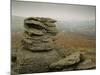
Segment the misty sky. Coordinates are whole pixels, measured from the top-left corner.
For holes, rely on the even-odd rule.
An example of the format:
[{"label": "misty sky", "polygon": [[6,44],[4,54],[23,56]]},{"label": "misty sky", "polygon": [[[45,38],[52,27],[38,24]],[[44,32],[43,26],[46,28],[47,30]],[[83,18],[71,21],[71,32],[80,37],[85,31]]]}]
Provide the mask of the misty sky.
[{"label": "misty sky", "polygon": [[59,20],[74,20],[72,21],[77,20],[95,20],[95,12],[96,8],[95,6],[91,6],[87,5],[88,6],[79,5],[75,5],[63,4],[47,3],[33,2],[17,1],[15,2],[14,0],[12,3],[12,15],[15,16],[22,16],[26,17],[31,16],[33,16],[37,17],[35,16],[42,17],[49,17]]}]

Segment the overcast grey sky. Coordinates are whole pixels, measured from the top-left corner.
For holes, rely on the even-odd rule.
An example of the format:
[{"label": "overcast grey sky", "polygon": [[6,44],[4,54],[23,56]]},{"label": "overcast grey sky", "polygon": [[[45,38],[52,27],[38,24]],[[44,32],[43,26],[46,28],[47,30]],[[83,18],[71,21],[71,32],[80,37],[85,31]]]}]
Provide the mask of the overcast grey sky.
[{"label": "overcast grey sky", "polygon": [[88,6],[80,5],[75,5],[63,4],[49,3],[32,2],[18,1],[15,2],[14,0],[12,3],[12,15],[15,16],[22,16],[26,17],[31,16],[46,17],[49,17],[60,20],[95,20],[95,11],[96,7],[95,6],[91,6],[87,5]]}]

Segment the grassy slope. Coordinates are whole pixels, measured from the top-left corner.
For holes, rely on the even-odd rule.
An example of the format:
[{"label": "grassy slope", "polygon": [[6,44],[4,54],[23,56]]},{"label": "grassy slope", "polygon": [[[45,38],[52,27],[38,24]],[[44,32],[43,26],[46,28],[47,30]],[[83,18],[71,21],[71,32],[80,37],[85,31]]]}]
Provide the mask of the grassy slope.
[{"label": "grassy slope", "polygon": [[72,47],[77,48],[95,48],[96,47],[95,43],[96,45],[96,41],[95,38],[84,36],[76,34],[70,33],[60,33],[56,36],[57,40],[55,42],[57,46],[61,46],[65,48],[74,48]]}]

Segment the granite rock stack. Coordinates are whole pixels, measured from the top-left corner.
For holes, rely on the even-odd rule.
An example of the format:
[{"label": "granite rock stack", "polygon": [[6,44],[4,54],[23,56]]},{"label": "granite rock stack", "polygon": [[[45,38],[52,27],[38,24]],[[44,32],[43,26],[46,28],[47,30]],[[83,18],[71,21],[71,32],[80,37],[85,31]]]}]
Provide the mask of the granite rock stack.
[{"label": "granite rock stack", "polygon": [[60,55],[55,51],[57,50],[54,50],[54,46],[52,37],[56,35],[58,32],[56,28],[55,22],[56,22],[55,20],[50,18],[36,17],[32,17],[25,19],[24,22],[24,37],[22,41],[22,47],[23,45],[22,50],[21,48],[18,52],[18,56],[19,56],[17,60],[18,62],[18,70],[19,68],[18,72],[23,74],[24,73],[29,73],[44,72],[48,71],[48,66],[52,63],[57,61],[61,59]]},{"label": "granite rock stack", "polygon": [[22,42],[25,49],[35,52],[34,51],[38,52],[37,51],[39,52],[40,51],[49,51],[53,49],[52,41],[53,43],[53,40],[49,37],[56,35],[57,33],[56,25],[54,24],[56,21],[52,19],[48,18],[41,18],[36,17],[32,18],[29,18],[25,20],[24,21],[25,32],[24,33],[25,38],[23,40],[23,42]]}]

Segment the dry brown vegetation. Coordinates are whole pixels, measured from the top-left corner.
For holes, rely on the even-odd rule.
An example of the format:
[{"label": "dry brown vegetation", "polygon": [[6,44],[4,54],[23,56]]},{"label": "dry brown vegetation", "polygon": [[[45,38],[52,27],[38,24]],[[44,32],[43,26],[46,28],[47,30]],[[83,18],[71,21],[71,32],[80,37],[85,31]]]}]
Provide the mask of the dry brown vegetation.
[{"label": "dry brown vegetation", "polygon": [[60,33],[56,36],[57,40],[55,42],[56,45],[59,46],[66,48],[95,48],[96,46],[96,41],[94,37],[90,37],[84,36],[78,34],[68,33],[62,33],[64,32]]},{"label": "dry brown vegetation", "polygon": [[[55,43],[56,46],[67,48],[95,48],[96,46],[96,42],[95,38],[83,36],[77,34],[69,33],[64,33],[62,32],[58,34],[55,38],[56,38]],[[12,42],[12,48],[15,49],[16,49],[21,45],[22,35],[23,37],[22,32],[15,32],[17,33],[12,33],[12,39],[11,44]]]},{"label": "dry brown vegetation", "polygon": [[15,33],[11,33],[11,49],[18,49],[19,48],[21,44],[22,36],[23,36],[21,32],[17,32]]}]

